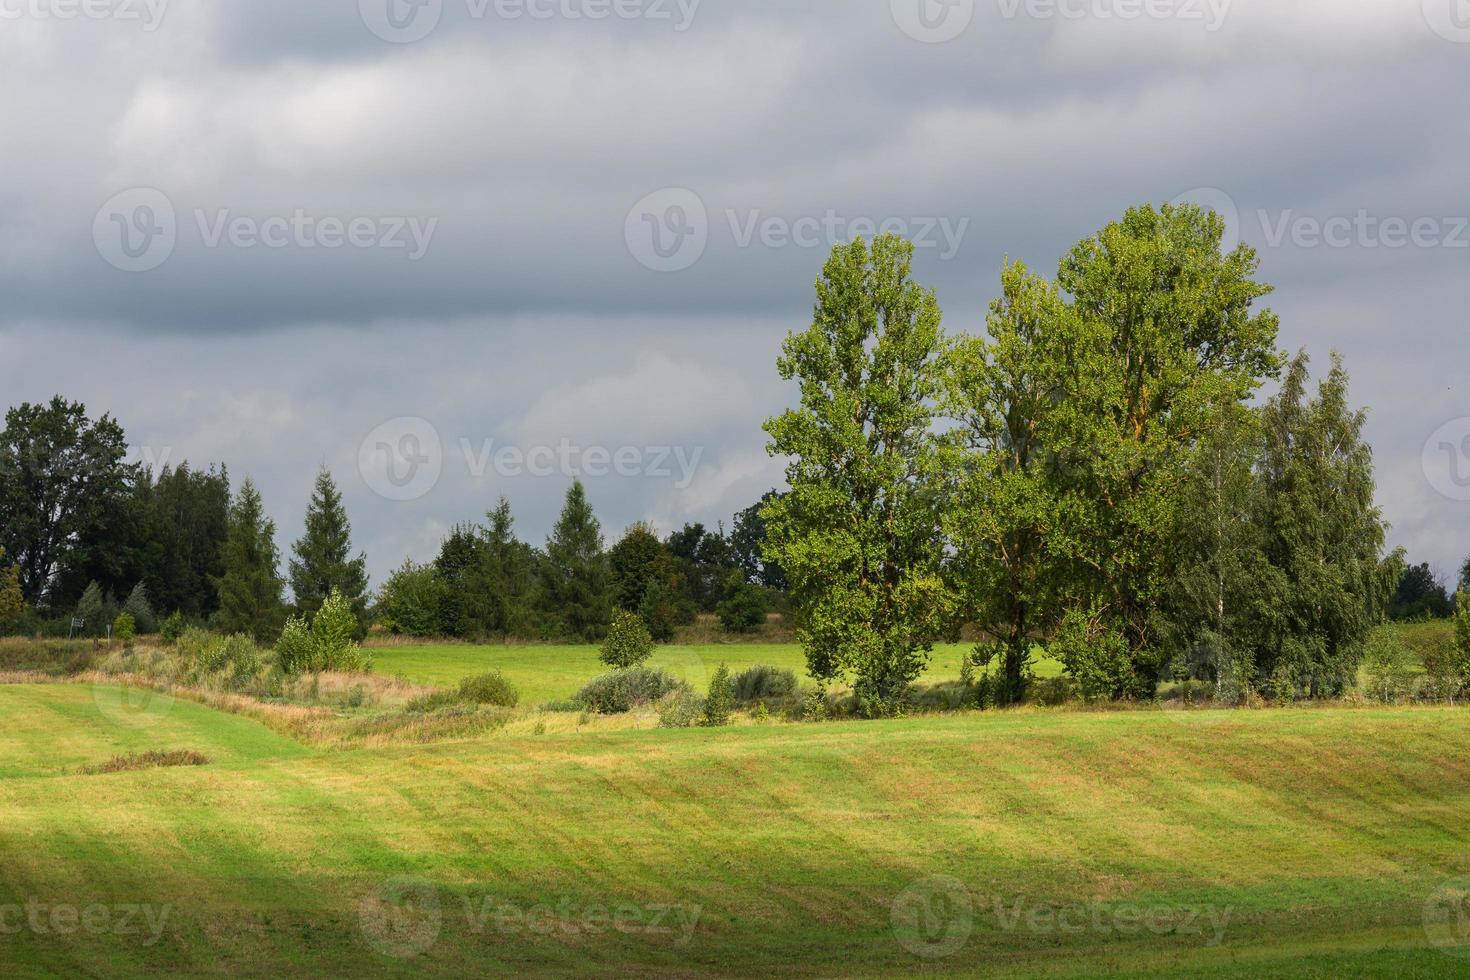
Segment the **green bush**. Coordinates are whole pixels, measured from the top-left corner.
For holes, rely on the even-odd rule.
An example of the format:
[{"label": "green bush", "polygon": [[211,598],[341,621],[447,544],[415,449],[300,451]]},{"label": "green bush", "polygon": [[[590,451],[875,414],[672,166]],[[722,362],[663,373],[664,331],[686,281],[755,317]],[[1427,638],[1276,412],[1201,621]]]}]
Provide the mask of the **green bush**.
[{"label": "green bush", "polygon": [[182,631],[176,641],[177,654],[182,662],[189,667],[196,667],[204,661],[209,651],[216,644],[218,636],[210,631],[191,626]]},{"label": "green bush", "polygon": [[515,707],[519,700],[519,694],[516,688],[498,671],[491,672],[462,680],[459,687],[459,698],[463,701],[476,704]]},{"label": "green bush", "polygon": [[596,678],[583,687],[574,700],[576,706],[602,714],[627,713],[637,707],[657,702],[675,690],[688,690],[688,684],[659,670],[642,667],[634,667],[614,671]]},{"label": "green bush", "polygon": [[379,610],[381,623],[391,634],[418,637],[442,636],[446,631],[441,622],[441,612],[447,592],[445,581],[434,567],[408,561],[391,575],[382,587],[379,594]]},{"label": "green bush", "polygon": [[277,642],[275,649],[279,666],[285,673],[294,674],[313,670],[315,646],[308,624],[304,618],[293,616],[288,619]]},{"label": "green bush", "polygon": [[660,728],[675,729],[692,727],[702,719],[705,709],[704,702],[692,690],[679,689],[663,697],[657,704]]},{"label": "green bush", "polygon": [[175,611],[163,620],[159,627],[161,640],[167,645],[177,644],[185,629],[184,619],[181,612]]},{"label": "green bush", "polygon": [[748,634],[766,623],[768,609],[765,593],[758,587],[742,581],[731,586],[724,600],[717,604],[716,612],[723,629],[731,633]]},{"label": "green bush", "polygon": [[122,610],[133,618],[137,631],[144,634],[150,634],[158,630],[158,624],[153,610],[149,601],[145,585],[140,581],[131,592],[123,605]]},{"label": "green bush", "polygon": [[136,624],[133,616],[125,611],[117,616],[112,625],[112,636],[128,647],[132,644],[136,636]]},{"label": "green bush", "polygon": [[711,678],[708,695],[705,701],[704,724],[708,727],[721,727],[729,724],[734,705],[734,688],[731,682],[729,668],[722,663]]},{"label": "green bush", "polygon": [[360,622],[351,606],[338,589],[334,587],[312,620],[311,632],[314,648],[312,660],[317,670],[345,672],[355,672],[367,670],[369,659],[355,639]]},{"label": "green bush", "polygon": [[650,658],[654,650],[654,640],[641,615],[620,610],[614,617],[607,636],[602,646],[600,656],[601,661],[611,667],[622,669],[640,666]]},{"label": "green bush", "polygon": [[791,670],[764,665],[751,666],[733,679],[735,701],[747,703],[759,700],[776,700],[790,697],[796,693],[798,684],[796,676]]},{"label": "green bush", "polygon": [[1376,629],[1369,635],[1365,650],[1364,665],[1369,677],[1369,695],[1383,703],[1392,704],[1411,693],[1414,679],[1414,663],[1412,654],[1393,627],[1384,626]]}]

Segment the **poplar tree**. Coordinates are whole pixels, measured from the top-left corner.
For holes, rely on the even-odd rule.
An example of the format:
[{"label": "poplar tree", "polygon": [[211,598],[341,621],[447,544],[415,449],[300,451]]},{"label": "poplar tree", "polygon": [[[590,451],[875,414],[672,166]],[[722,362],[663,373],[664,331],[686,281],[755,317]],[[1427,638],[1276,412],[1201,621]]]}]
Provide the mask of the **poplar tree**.
[{"label": "poplar tree", "polygon": [[861,704],[870,715],[898,711],[911,684],[923,672],[951,601],[940,573],[943,554],[934,481],[936,443],[932,430],[940,384],[941,314],[934,292],[921,287],[911,276],[913,245],[893,235],[836,246],[816,286],[818,298],[811,327],[788,336],[778,366],[782,378],[799,382],[800,406],[766,422],[771,454],[791,458],[786,477],[792,490],[767,504],[768,555],[785,570],[810,673],[824,686],[852,675]]}]

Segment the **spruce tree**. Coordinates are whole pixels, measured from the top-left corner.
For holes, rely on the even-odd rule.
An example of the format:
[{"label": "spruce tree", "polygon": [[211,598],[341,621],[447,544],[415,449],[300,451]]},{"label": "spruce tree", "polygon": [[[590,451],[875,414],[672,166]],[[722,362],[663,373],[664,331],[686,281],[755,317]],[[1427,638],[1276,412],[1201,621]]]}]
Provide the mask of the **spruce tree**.
[{"label": "spruce tree", "polygon": [[581,482],[577,481],[569,488],[561,515],[547,541],[546,552],[541,563],[541,589],[539,600],[546,627],[553,633],[585,642],[597,642],[606,634],[613,606],[611,579],[600,528]]},{"label": "spruce tree", "polygon": [[536,556],[533,547],[515,538],[514,523],[509,501],[502,497],[494,510],[487,515],[490,523],[486,533],[480,590],[486,604],[485,621],[489,631],[503,638],[531,636],[534,632],[536,587]]},{"label": "spruce tree", "polygon": [[279,572],[280,555],[275,540],[275,525],[265,514],[261,495],[248,477],[243,483],[229,514],[226,538],[221,551],[222,574],[215,582],[220,604],[216,622],[221,632],[251,635],[260,644],[273,643],[281,629],[286,616],[282,598],[284,585]]},{"label": "spruce tree", "polygon": [[365,554],[352,557],[351,528],[340,493],[330,473],[324,467],[318,476],[306,515],[304,536],[293,544],[293,557],[290,563],[290,581],[298,613],[311,618],[335,588],[351,608],[359,623],[358,636],[365,635],[367,622],[367,579]]}]

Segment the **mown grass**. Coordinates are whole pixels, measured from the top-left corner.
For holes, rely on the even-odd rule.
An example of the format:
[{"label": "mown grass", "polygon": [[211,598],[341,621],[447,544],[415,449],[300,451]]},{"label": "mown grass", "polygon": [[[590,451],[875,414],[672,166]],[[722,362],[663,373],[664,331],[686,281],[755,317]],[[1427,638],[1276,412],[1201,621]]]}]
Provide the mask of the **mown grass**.
[{"label": "mown grass", "polygon": [[[76,704],[85,687],[0,687],[0,725],[32,733],[0,750],[0,903],[144,904],[171,910],[156,942],[143,935],[18,933],[0,938],[0,971],[7,975],[184,973],[194,975],[493,975],[503,973],[666,976],[863,975],[936,972],[999,975],[1460,976],[1467,962],[1432,948],[1422,922],[1426,902],[1470,866],[1470,729],[1464,709],[1432,708],[1096,713],[1030,711],[823,725],[744,726],[739,729],[515,734],[435,745],[308,751],[248,720],[181,703],[159,723],[216,760],[210,767],[127,772],[101,779],[66,774],[53,743],[71,760],[160,745]],[[894,911],[933,891],[932,875],[959,883],[928,907],[933,940],[967,917],[969,937],[945,958],[918,957],[895,938]],[[1075,908],[1097,912],[1106,927],[1071,932],[1012,918],[1010,912]],[[1175,929],[1157,934],[1131,927],[1128,909],[1164,909]],[[638,929],[586,928],[591,909],[624,910]],[[1183,931],[1188,912],[1209,909],[1224,933]]]},{"label": "mown grass", "polygon": [[[588,681],[610,669],[599,661],[597,646],[429,645],[384,646],[373,650],[376,671],[389,676],[401,676],[414,683],[454,686],[463,678],[498,669],[520,690],[523,704],[535,705],[568,700]],[[698,692],[707,689],[708,679],[722,662],[734,673],[761,664],[793,670],[800,679],[808,680],[805,658],[798,644],[713,643],[709,644],[658,646],[648,666],[665,670],[691,684]],[[973,648],[972,643],[938,645],[922,683],[937,683],[959,679],[962,656]],[[1057,676],[1061,667],[1051,660],[1037,663],[1038,676]]]}]

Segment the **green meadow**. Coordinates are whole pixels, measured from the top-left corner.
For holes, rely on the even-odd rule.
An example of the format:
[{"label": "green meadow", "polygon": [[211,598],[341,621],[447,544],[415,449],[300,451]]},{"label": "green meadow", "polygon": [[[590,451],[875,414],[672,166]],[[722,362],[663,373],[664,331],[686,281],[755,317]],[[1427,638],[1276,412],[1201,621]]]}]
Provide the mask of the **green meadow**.
[{"label": "green meadow", "polygon": [[[1320,707],[1242,711],[1008,711],[822,724],[752,723],[719,730],[548,724],[561,716],[523,707],[518,721],[496,731],[428,743],[325,748],[301,743],[256,720],[169,696],[79,682],[0,685],[0,952],[4,976],[109,975],[585,975],[872,976],[916,973],[1009,976],[1464,976],[1470,969],[1470,936],[1459,917],[1470,880],[1470,725],[1463,707]],[[494,667],[523,684],[523,704],[565,699],[599,667],[585,649],[445,647],[375,649],[378,671],[441,684]],[[799,666],[793,647],[730,646],[661,649],[662,666],[771,663]],[[81,769],[130,752],[200,751],[208,765],[87,775]],[[938,651],[933,676],[957,669],[958,647]]]}]

